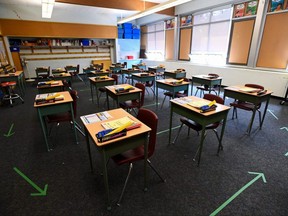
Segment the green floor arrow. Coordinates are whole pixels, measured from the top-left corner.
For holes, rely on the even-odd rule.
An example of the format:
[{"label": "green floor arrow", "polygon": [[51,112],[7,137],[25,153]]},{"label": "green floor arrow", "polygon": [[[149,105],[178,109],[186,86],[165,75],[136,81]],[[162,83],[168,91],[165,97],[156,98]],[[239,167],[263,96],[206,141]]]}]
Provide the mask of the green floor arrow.
[{"label": "green floor arrow", "polygon": [[231,197],[218,208],[213,212],[209,215],[211,216],[215,216],[216,215],[232,201],[246,189],[250,186],[260,178],[262,178],[264,183],[266,183],[266,181],[265,177],[263,173],[249,172],[247,173],[252,174],[258,175],[257,176],[243,187]]},{"label": "green floor arrow", "polygon": [[15,167],[13,169],[22,177],[32,186],[40,193],[31,193],[31,196],[46,196],[47,192],[48,184],[45,185],[44,190],[43,190],[39,187],[26,176],[19,170]]},{"label": "green floor arrow", "polygon": [[282,129],[280,130],[286,129],[284,130],[288,131],[288,127],[283,127],[279,129]]},{"label": "green floor arrow", "polygon": [[4,134],[4,136],[8,137],[12,136],[15,132],[11,133],[12,129],[13,129],[14,123],[13,123],[10,128],[8,132],[8,134]]}]

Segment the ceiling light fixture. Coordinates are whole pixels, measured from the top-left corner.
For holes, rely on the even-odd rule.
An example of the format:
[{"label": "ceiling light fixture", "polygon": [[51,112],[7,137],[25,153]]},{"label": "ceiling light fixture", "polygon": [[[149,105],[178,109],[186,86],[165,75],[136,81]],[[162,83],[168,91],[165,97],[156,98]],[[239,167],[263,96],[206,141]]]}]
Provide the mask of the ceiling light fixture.
[{"label": "ceiling light fixture", "polygon": [[42,18],[51,18],[54,5],[55,1],[56,0],[42,0]]},{"label": "ceiling light fixture", "polygon": [[192,0],[170,0],[166,2],[165,2],[149,8],[148,9],[131,16],[125,18],[118,21],[117,23],[120,24],[134,20],[145,16],[150,15],[157,12],[173,7],[190,1]]}]

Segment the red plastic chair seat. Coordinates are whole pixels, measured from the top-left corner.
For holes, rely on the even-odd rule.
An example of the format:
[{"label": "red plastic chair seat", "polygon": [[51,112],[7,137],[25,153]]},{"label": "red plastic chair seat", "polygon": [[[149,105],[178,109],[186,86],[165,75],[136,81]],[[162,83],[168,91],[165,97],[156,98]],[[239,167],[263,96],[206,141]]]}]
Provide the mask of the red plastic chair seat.
[{"label": "red plastic chair seat", "polygon": [[113,161],[118,165],[120,165],[128,163],[132,163],[139,160],[144,160],[144,150],[143,146],[136,148],[117,155],[115,156],[113,156]]}]

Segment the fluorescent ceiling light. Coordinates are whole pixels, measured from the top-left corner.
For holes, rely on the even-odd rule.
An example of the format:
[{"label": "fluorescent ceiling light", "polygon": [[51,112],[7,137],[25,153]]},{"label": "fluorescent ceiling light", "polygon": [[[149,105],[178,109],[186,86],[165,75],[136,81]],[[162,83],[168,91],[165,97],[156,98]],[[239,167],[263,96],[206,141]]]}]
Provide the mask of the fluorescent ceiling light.
[{"label": "fluorescent ceiling light", "polygon": [[169,0],[169,1],[159,4],[153,7],[148,8],[148,9],[131,16],[125,18],[118,21],[118,24],[120,24],[134,20],[151,14],[167,9],[181,4],[186,3],[192,0]]},{"label": "fluorescent ceiling light", "polygon": [[54,4],[55,2],[55,0],[42,0],[42,18],[51,18]]}]

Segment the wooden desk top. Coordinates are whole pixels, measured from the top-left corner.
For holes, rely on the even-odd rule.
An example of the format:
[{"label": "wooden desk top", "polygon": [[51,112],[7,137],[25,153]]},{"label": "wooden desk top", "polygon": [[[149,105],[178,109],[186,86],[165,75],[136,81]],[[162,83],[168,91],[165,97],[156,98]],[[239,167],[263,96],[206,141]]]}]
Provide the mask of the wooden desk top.
[{"label": "wooden desk top", "polygon": [[140,70],[141,69],[136,69],[128,68],[130,69],[126,68],[124,68],[123,67],[122,72],[128,72],[132,73],[135,72],[139,72]]},{"label": "wooden desk top", "polygon": [[166,73],[174,73],[172,74],[181,73],[186,73],[186,71],[182,71],[178,70],[180,71],[174,70],[165,70]]},{"label": "wooden desk top", "polygon": [[200,111],[201,110],[197,108],[187,104],[187,103],[192,102],[199,101],[203,101],[207,102],[208,105],[210,101],[205,99],[194,96],[187,96],[189,97],[178,98],[170,100],[171,102],[179,105],[194,112],[198,113],[204,116],[210,116],[216,113],[229,110],[231,108],[228,106],[216,103],[217,106],[216,110],[214,110],[206,112],[201,113]]},{"label": "wooden desk top", "polygon": [[66,72],[65,73],[53,74],[53,77],[57,78],[60,77],[71,77],[71,74]]},{"label": "wooden desk top", "polygon": [[52,69],[52,73],[61,73],[66,72],[66,69],[64,68],[55,68],[57,69]]},{"label": "wooden desk top", "polygon": [[185,81],[183,81],[180,83],[173,84],[173,82],[176,82],[180,80],[170,78],[168,79],[156,80],[157,83],[161,83],[166,85],[173,86],[187,85],[191,84],[189,82]]},{"label": "wooden desk top", "polygon": [[206,75],[194,75],[193,74],[192,79],[194,78],[198,78],[208,80],[218,80],[223,78],[221,77],[220,76],[216,78],[212,76]]},{"label": "wooden desk top", "polygon": [[129,92],[117,93],[115,89],[121,87],[130,86],[132,85],[126,84],[119,84],[121,85],[106,86],[105,86],[107,90],[111,92],[116,95],[120,95],[127,94],[131,93],[142,92],[142,90],[133,86],[134,89],[131,89]]},{"label": "wooden desk top", "polygon": [[[81,120],[88,131],[90,135],[96,146],[100,147],[106,145],[120,141],[134,136],[137,135],[151,131],[151,129],[133,116],[121,108],[117,109],[115,109],[107,111],[111,116],[109,119],[102,121],[88,124],[82,120],[82,116],[81,115]],[[100,123],[112,121],[116,119],[119,119],[126,116],[130,117],[133,121],[141,123],[141,127],[127,131],[127,135],[122,137],[121,137],[101,143],[97,141],[96,134],[97,132],[104,130],[104,127]],[[125,144],[125,141],[122,143]]]},{"label": "wooden desk top", "polygon": [[136,73],[131,75],[134,76],[141,78],[139,77],[155,77],[155,74],[153,73],[147,73],[143,72],[145,73]]},{"label": "wooden desk top", "polygon": [[[73,100],[69,92],[67,91],[63,91],[65,92],[59,92],[60,94],[64,96],[64,100],[61,100],[50,103],[46,103],[37,105],[35,101],[34,103],[34,108],[37,108],[47,106],[55,105],[69,102],[72,102]],[[36,94],[35,98],[36,100],[36,96],[37,96]]]},{"label": "wooden desk top", "polygon": [[16,77],[17,75],[17,77],[21,75],[23,72],[24,71],[17,71],[13,73],[4,74],[0,74],[0,77]]},{"label": "wooden desk top", "polygon": [[149,66],[148,69],[150,68],[153,69],[164,69],[165,71],[165,68],[164,67],[156,66]]},{"label": "wooden desk top", "polygon": [[94,74],[100,73],[103,74],[105,74],[103,73],[108,74],[106,75],[113,73],[110,71],[96,70],[92,70],[94,71],[89,71]]},{"label": "wooden desk top", "polygon": [[237,92],[238,92],[249,95],[253,95],[259,97],[260,97],[274,93],[272,91],[268,90],[267,91],[265,94],[257,95],[257,93],[260,89],[248,87],[246,87],[243,85],[234,85],[236,86],[232,86],[226,87],[225,86],[224,91],[227,90]]},{"label": "wooden desk top", "polygon": [[114,79],[110,77],[106,77],[105,79],[98,79],[95,77],[89,77],[89,80],[95,83],[100,82],[110,81],[114,81]]},{"label": "wooden desk top", "polygon": [[[62,81],[63,80],[56,80],[54,81],[59,83],[57,84],[50,85],[46,85],[40,86],[42,85],[38,86],[37,84],[37,89],[51,88],[58,87],[63,87],[64,85]],[[49,82],[48,80],[47,82]]]}]

